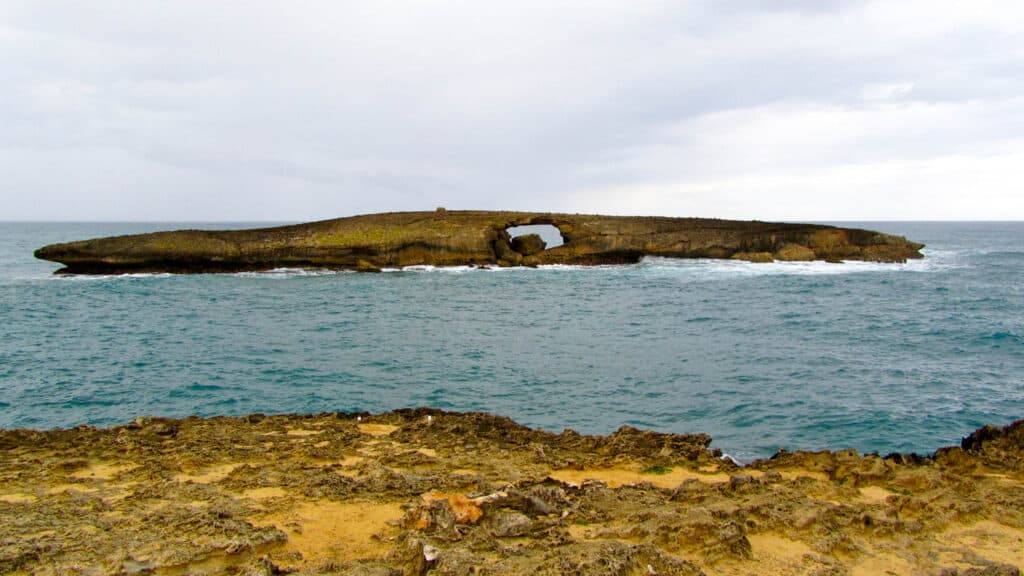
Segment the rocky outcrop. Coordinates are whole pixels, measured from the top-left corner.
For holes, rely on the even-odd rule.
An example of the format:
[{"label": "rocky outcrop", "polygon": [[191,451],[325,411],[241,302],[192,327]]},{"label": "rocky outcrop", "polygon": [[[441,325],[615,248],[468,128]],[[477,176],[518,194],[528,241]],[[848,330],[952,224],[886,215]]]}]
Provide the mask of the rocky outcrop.
[{"label": "rocky outcrop", "polygon": [[[730,258],[796,260],[865,260],[894,263],[921,257],[922,245],[899,237],[866,230],[817,225],[685,218],[611,216],[518,212],[458,211],[434,211],[366,215],[281,227],[231,231],[185,230],[102,238],[45,246],[34,253],[39,258],[65,264],[64,273],[185,272],[221,272],[263,270],[284,267],[373,270],[414,265],[466,265],[613,264],[638,262],[644,256],[683,258]],[[554,225],[564,238],[564,245],[536,251],[536,242],[522,239],[514,245],[506,228],[529,225]]]},{"label": "rocky outcrop", "polygon": [[787,243],[776,251],[775,255],[775,259],[783,261],[811,261],[816,259],[816,253],[809,247],[794,243]]},{"label": "rocky outcrop", "polygon": [[735,260],[741,260],[756,263],[770,263],[775,261],[775,255],[770,252],[738,252],[730,257]]},{"label": "rocky outcrop", "polygon": [[542,252],[546,249],[546,244],[542,238],[536,234],[525,234],[527,235],[517,236],[511,240],[511,246],[512,250],[524,256],[532,256]]},{"label": "rocky outcrop", "polygon": [[173,419],[144,417],[114,428],[77,427],[63,430],[0,430],[0,574],[280,574],[595,575],[848,575],[852,574],[1017,575],[1024,564],[1024,422],[982,428],[957,445],[929,455],[862,455],[852,450],[785,452],[740,468],[712,447],[707,434],[668,434],[624,426],[606,437],[531,429],[503,416],[419,408],[376,415],[338,413]]}]

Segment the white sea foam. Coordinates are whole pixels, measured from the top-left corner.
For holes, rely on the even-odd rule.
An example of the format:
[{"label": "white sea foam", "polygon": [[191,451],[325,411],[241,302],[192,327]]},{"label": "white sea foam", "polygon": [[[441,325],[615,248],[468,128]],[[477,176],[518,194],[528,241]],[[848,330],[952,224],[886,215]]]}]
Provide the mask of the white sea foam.
[{"label": "white sea foam", "polygon": [[692,259],[683,259],[652,257],[643,258],[639,266],[646,272],[655,274],[676,275],[691,275],[703,277],[744,277],[774,275],[797,275],[801,276],[850,274],[859,273],[889,273],[910,271],[921,272],[949,266],[927,257],[921,260],[911,260],[905,263],[885,263],[854,261],[845,261],[841,263],[831,263],[822,261],[754,263],[736,260]]},{"label": "white sea foam", "polygon": [[279,279],[302,277],[306,277],[329,276],[341,274],[349,274],[354,272],[345,270],[335,270],[319,268],[276,268],[271,270],[261,271],[254,271],[231,273],[226,275],[238,277],[251,277],[256,278]]},{"label": "white sea foam", "polygon": [[741,462],[729,454],[724,452],[720,458],[720,459],[724,461],[728,461],[740,467],[745,466]]},{"label": "white sea foam", "polygon": [[621,269],[623,265],[595,265],[591,266],[581,265],[557,264],[551,264],[549,265],[540,265],[537,269],[549,271],[572,271]]},{"label": "white sea foam", "polygon": [[[351,274],[353,271],[341,270],[298,268],[277,268],[272,270],[258,271],[232,272],[208,274],[212,276],[219,276],[245,278],[279,279],[301,277],[327,276],[341,274]],[[161,273],[137,273],[115,274],[54,274],[25,279],[40,279],[70,281],[95,281],[163,278],[182,277],[189,275],[163,272]]]},{"label": "white sea foam", "polygon": [[400,268],[388,268],[382,269],[382,272],[413,272],[417,273],[430,272],[435,272],[452,273],[459,274],[479,269],[474,266],[444,266],[422,265],[413,265]]},{"label": "white sea foam", "polygon": [[38,276],[26,277],[23,279],[34,280],[54,280],[63,281],[86,282],[117,280],[148,279],[155,278],[165,278],[175,276],[170,273],[128,273],[126,274],[105,274],[99,275],[87,274],[51,274],[43,276]]},{"label": "white sea foam", "polygon": [[[544,272],[594,272],[635,270],[650,273],[738,276],[781,275],[827,275],[872,272],[925,271],[950,267],[951,255],[926,254],[925,260],[912,260],[905,263],[885,263],[849,261],[838,264],[820,261],[806,262],[793,262],[753,263],[735,260],[697,259],[686,259],[655,257],[645,257],[638,264],[630,265],[609,264],[595,265],[550,264],[533,267],[520,266],[502,267],[496,265],[478,266],[449,266],[415,265],[398,268],[383,268],[381,272],[430,273],[461,274],[475,272],[531,273]],[[307,275],[334,273],[330,271],[305,271]]]},{"label": "white sea foam", "polygon": [[631,265],[608,264],[598,265],[547,264],[534,267],[517,266],[513,267],[487,266],[443,266],[421,265],[383,269],[384,272],[451,273],[462,273],[478,271],[534,273],[539,272],[592,272],[637,270],[645,273],[708,276],[810,275],[830,275],[875,272],[899,272],[908,271],[919,272],[932,271],[954,267],[960,254],[954,251],[924,251],[925,259],[911,260],[905,263],[888,263],[853,261],[845,261],[841,263],[831,263],[822,261],[755,263],[736,260],[645,257],[637,264]]},{"label": "white sea foam", "polygon": [[[621,265],[617,264],[589,265],[550,264],[533,267],[501,267],[496,265],[474,266],[448,266],[416,265],[397,268],[383,268],[381,272],[434,273],[461,274],[475,271],[534,273],[539,272],[593,272],[635,270],[654,275],[673,275],[712,278],[721,277],[741,277],[771,275],[831,275],[872,272],[899,272],[903,271],[928,272],[964,266],[962,251],[924,249],[925,258],[904,263],[886,263],[847,261],[838,264],[820,261],[756,263],[736,260],[645,257],[636,265]],[[276,268],[269,270],[226,273],[220,275],[248,278],[280,279],[353,274],[352,270],[337,270],[318,268]],[[50,279],[86,281],[149,278],[165,278],[177,275],[168,273],[131,273],[103,275],[57,275],[44,277]]]}]

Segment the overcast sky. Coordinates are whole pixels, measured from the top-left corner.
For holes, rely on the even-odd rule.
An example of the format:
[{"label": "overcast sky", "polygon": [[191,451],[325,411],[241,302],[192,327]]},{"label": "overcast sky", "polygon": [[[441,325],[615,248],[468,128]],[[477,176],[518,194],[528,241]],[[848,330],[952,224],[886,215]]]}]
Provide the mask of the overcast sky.
[{"label": "overcast sky", "polygon": [[557,2],[406,1],[238,2],[185,1],[62,2],[0,1],[0,220],[309,220],[380,211],[434,209],[502,209],[789,220],[886,219],[1024,219],[1024,1],[785,1]]}]

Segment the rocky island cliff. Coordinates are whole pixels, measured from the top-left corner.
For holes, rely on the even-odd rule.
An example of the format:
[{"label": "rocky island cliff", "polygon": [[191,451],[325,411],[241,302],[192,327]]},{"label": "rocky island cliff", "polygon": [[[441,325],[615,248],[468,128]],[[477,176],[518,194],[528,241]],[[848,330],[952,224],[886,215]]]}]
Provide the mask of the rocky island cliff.
[{"label": "rocky island cliff", "polygon": [[[616,216],[494,211],[448,211],[440,209],[432,212],[408,212],[365,215],[295,225],[245,230],[182,230],[102,238],[50,245],[35,251],[36,257],[66,265],[61,273],[100,274],[135,272],[167,272],[186,273],[256,271],[287,267],[302,267],[369,271],[415,265],[453,266],[464,265],[533,266],[547,264],[572,264],[583,265],[635,263],[645,256],[732,259],[760,262],[776,260],[857,260],[897,262],[920,258],[923,245],[904,238],[871,231],[821,225],[687,218]],[[549,249],[538,236],[511,238],[507,228],[530,225],[551,225],[558,229],[565,243]]]}]

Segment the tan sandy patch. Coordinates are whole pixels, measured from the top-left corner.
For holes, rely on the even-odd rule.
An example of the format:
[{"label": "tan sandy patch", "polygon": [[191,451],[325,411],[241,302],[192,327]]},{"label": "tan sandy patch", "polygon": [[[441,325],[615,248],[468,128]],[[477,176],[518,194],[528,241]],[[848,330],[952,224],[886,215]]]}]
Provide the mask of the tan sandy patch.
[{"label": "tan sandy patch", "polygon": [[330,441],[324,440],[325,441],[321,441],[314,444],[313,445],[314,448],[322,448],[326,447],[330,445]]},{"label": "tan sandy patch", "polygon": [[241,463],[229,463],[208,468],[202,471],[198,471],[195,473],[180,473],[174,476],[174,479],[180,482],[190,482],[203,484],[219,482],[228,476],[230,473],[243,464]]},{"label": "tan sandy patch", "polygon": [[894,493],[884,488],[876,486],[865,486],[860,488],[860,495],[857,499],[861,502],[872,504],[884,503],[888,497],[896,495]]},{"label": "tan sandy patch", "polygon": [[384,436],[389,435],[399,429],[398,426],[383,424],[364,423],[366,424],[358,424],[357,426],[360,432],[373,436]]},{"label": "tan sandy patch", "polygon": [[1010,564],[1018,568],[1024,569],[1024,529],[1010,527],[993,521],[985,520],[969,525],[954,525],[936,536],[939,543],[961,551],[972,552],[989,561]]},{"label": "tan sandy patch", "polygon": [[402,518],[403,512],[398,503],[353,502],[346,503],[324,500],[314,501],[305,501],[292,510],[263,517],[257,522],[265,526],[273,525],[285,531],[289,538],[283,550],[300,552],[304,564],[382,557],[389,551],[390,547],[374,536],[387,532],[398,531],[387,524]]},{"label": "tan sandy patch", "polygon": [[340,460],[323,461],[323,464],[331,468],[334,473],[347,478],[358,478],[362,476],[362,472],[352,468],[356,465],[366,460],[361,456],[347,456]]},{"label": "tan sandy patch", "polygon": [[297,428],[292,429],[287,429],[286,434],[289,436],[297,436],[302,437],[315,435],[320,434],[324,431],[320,430],[313,430]]},{"label": "tan sandy patch", "polygon": [[452,475],[456,475],[473,476],[480,474],[479,471],[472,469],[456,469],[451,472]]},{"label": "tan sandy patch", "polygon": [[791,568],[802,563],[804,555],[813,554],[813,550],[806,544],[800,541],[788,539],[773,533],[749,534],[747,538],[751,545],[755,560],[762,562],[766,561],[773,564],[781,564]]},{"label": "tan sandy patch", "polygon": [[[554,470],[548,474],[551,478],[564,482],[577,485],[581,485],[584,480],[595,480],[603,482],[613,488],[626,485],[648,482],[659,488],[674,488],[686,480],[693,479],[707,483],[721,483],[730,481],[730,475],[723,473],[707,473],[676,467],[663,474],[644,473],[640,470],[624,468],[588,469],[580,470],[568,469]],[[763,476],[762,472],[754,470],[741,472],[756,477]]]},{"label": "tan sandy patch", "polygon": [[893,554],[879,554],[864,557],[851,566],[851,576],[910,575],[919,573],[911,563]]},{"label": "tan sandy patch", "polygon": [[0,501],[13,504],[32,503],[36,502],[37,498],[33,495],[22,493],[9,493],[7,494],[0,494]]},{"label": "tan sandy patch", "polygon": [[573,538],[578,540],[587,539],[593,539],[595,532],[594,533],[595,527],[592,525],[586,525],[572,524],[567,527],[568,531]]},{"label": "tan sandy patch", "polygon": [[284,489],[280,487],[260,487],[262,488],[257,488],[246,490],[241,493],[241,497],[259,500],[287,496],[289,493]]},{"label": "tan sandy patch", "polygon": [[80,479],[109,480],[121,473],[137,468],[138,466],[134,464],[123,464],[93,463],[87,467],[71,474],[72,477]]},{"label": "tan sandy patch", "polygon": [[225,554],[217,554],[195,561],[173,566],[159,568],[155,573],[164,576],[190,576],[197,575],[201,576],[238,573],[238,569],[232,570],[244,562],[248,555],[242,554],[235,555]]},{"label": "tan sandy patch", "polygon": [[419,448],[415,451],[429,457],[436,458],[438,454],[436,450],[428,448]]}]

